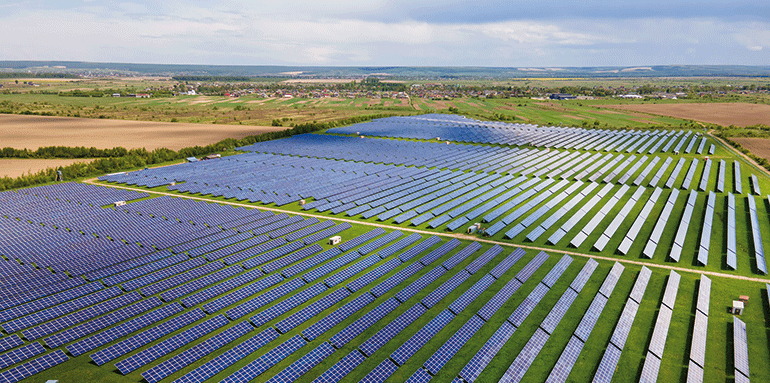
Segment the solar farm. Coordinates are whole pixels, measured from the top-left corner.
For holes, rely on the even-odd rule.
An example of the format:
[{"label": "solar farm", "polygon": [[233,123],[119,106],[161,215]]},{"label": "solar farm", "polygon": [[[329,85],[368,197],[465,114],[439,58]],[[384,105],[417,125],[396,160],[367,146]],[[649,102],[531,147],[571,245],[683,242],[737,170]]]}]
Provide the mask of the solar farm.
[{"label": "solar farm", "polygon": [[[604,130],[480,121],[453,115],[430,114],[410,117],[394,117],[241,147],[238,154],[217,159],[102,176],[97,182],[56,184],[0,193],[0,330],[0,382],[60,380],[114,382],[404,382],[673,382],[770,381],[770,302],[764,246],[770,235],[770,184],[767,174],[703,132],[680,130]],[[741,315],[732,315],[734,301],[746,305]]]}]

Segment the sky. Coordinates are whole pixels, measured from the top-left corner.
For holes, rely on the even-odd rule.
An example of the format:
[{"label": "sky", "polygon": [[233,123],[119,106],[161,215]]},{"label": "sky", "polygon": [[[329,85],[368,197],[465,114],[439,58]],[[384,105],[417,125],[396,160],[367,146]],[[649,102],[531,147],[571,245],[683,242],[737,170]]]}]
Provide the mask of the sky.
[{"label": "sky", "polygon": [[554,67],[680,65],[770,65],[770,0],[742,0],[738,2],[699,0],[618,0],[614,1],[532,0],[425,1],[413,0],[371,0],[185,1],[26,1],[0,0],[0,60],[30,60],[231,65],[397,66],[455,66],[531,68]]}]

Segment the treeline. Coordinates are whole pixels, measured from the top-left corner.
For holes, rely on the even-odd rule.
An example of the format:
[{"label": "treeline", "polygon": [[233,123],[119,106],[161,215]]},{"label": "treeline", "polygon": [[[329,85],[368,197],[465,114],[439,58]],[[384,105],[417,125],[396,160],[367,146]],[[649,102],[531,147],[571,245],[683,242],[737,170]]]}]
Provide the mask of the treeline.
[{"label": "treeline", "polygon": [[80,76],[75,75],[71,74],[59,73],[36,73],[14,72],[0,72],[0,78],[74,78],[80,78]]},{"label": "treeline", "polygon": [[253,80],[252,78],[244,76],[224,76],[202,75],[186,75],[182,76],[173,76],[172,79],[178,81],[193,81],[200,82],[198,81],[217,82],[248,82]]},{"label": "treeline", "polygon": [[[125,150],[125,155],[105,158],[100,158],[88,163],[78,163],[56,169],[46,169],[34,174],[25,175],[15,178],[6,177],[0,178],[0,191],[37,185],[55,181],[57,170],[61,170],[65,180],[70,180],[78,178],[99,176],[104,174],[130,170],[161,163],[183,159],[189,157],[206,155],[211,153],[232,150],[237,147],[249,145],[260,142],[328,129],[339,126],[353,124],[367,121],[377,118],[392,117],[390,113],[373,115],[353,117],[342,120],[318,123],[319,122],[300,124],[289,129],[249,136],[239,139],[226,139],[210,145],[183,148],[178,151],[162,148],[149,151],[145,149],[135,149],[127,150],[123,148],[106,149],[106,151],[112,150],[118,153]],[[79,152],[73,149],[72,153]]]},{"label": "treeline", "polygon": [[[135,89],[128,90],[124,89],[105,89],[81,90],[77,89],[64,92],[57,92],[56,95],[64,97],[97,97],[113,96],[114,94],[118,94],[122,97],[126,97],[130,94],[143,93],[149,94],[153,97],[172,97],[174,93],[169,90],[136,91]],[[50,91],[48,94],[52,94]]]},{"label": "treeline", "polygon": [[48,147],[41,147],[34,151],[27,149],[19,149],[8,147],[0,149],[0,158],[23,158],[27,159],[52,158],[64,158],[68,159],[83,158],[121,157],[126,155],[130,152],[126,149],[121,147],[117,147],[110,149],[98,149],[94,147],[81,147],[52,146]]}]

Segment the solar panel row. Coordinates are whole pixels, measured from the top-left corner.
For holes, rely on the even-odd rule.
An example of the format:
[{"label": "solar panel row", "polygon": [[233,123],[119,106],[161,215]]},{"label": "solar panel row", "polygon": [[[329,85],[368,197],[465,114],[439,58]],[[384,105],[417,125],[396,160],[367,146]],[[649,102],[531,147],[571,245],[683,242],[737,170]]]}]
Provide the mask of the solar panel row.
[{"label": "solar panel row", "polygon": [[706,209],[703,220],[703,225],[701,233],[701,239],[698,251],[697,259],[704,267],[708,262],[708,255],[710,247],[711,236],[716,199],[716,195],[713,191],[709,193],[706,205]]},{"label": "solar panel row", "polygon": [[668,280],[662,303],[659,310],[658,315],[645,362],[642,371],[642,379],[646,382],[653,382],[657,380],[659,370],[669,329],[674,306],[673,304],[678,290],[680,278],[679,274],[671,270]]},{"label": "solar panel row", "polygon": [[679,195],[678,189],[672,189],[661,213],[653,229],[653,231],[642,253],[646,258],[652,258],[654,254],[671,213],[676,205],[676,201]]},{"label": "solar panel row", "polygon": [[737,269],[737,250],[736,227],[736,209],[735,198],[733,194],[728,192],[727,195],[727,204],[728,206],[727,211],[726,246],[727,250],[726,263],[728,267],[734,270]]},{"label": "solar panel row", "polygon": [[681,219],[680,219],[678,227],[671,250],[669,254],[670,258],[677,262],[679,261],[685,243],[687,231],[688,231],[694,208],[697,201],[697,192],[693,189],[690,194]]},{"label": "solar panel row", "polygon": [[599,291],[589,306],[586,312],[576,328],[572,337],[551,371],[546,381],[551,383],[564,382],[566,381],[580,354],[582,349],[598,320],[620,276],[624,269],[622,265],[616,262],[603,283]]},{"label": "solar panel row", "polygon": [[754,197],[755,196],[749,195],[747,197],[749,209],[749,213],[751,225],[753,244],[755,258],[757,270],[758,270],[763,274],[767,274],[767,268],[765,258],[764,250],[759,223],[756,204]]}]

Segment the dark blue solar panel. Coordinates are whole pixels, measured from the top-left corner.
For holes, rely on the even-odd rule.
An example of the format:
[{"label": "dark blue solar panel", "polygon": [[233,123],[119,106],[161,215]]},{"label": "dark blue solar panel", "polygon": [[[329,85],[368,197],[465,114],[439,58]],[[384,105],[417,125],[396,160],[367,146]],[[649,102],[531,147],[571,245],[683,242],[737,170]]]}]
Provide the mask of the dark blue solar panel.
[{"label": "dark blue solar panel", "polygon": [[344,329],[331,337],[330,341],[335,347],[339,348],[343,346],[353,339],[393,310],[400,304],[395,298],[390,298],[365,314]]},{"label": "dark blue solar panel", "polygon": [[327,290],[326,286],[321,283],[318,283],[310,286],[292,295],[286,299],[270,306],[250,319],[255,326],[259,327],[311,299]]},{"label": "dark blue solar panel", "polygon": [[363,382],[370,382],[374,383],[383,382],[395,372],[399,368],[394,362],[389,359],[385,359],[384,361],[380,363],[377,367],[364,377]]},{"label": "dark blue solar panel", "polygon": [[230,328],[209,338],[160,364],[142,372],[142,377],[151,383],[155,383],[175,372],[209,354],[246,334],[254,329],[252,325],[248,322],[242,322]]},{"label": "dark blue solar panel", "polygon": [[395,351],[391,355],[391,359],[399,365],[403,365],[406,361],[451,321],[456,317],[449,310],[444,310],[418,331]]},{"label": "dark blue solar panel", "polygon": [[426,310],[424,306],[418,303],[411,307],[397,318],[383,327],[374,335],[360,345],[359,348],[367,357],[372,355],[376,351],[413,322],[423,314],[424,314]]},{"label": "dark blue solar panel", "polygon": [[[100,366],[127,353],[180,329],[185,326],[189,325],[205,317],[205,314],[199,309],[194,309],[174,318],[159,324],[149,329],[95,353],[90,356],[93,361]],[[224,317],[218,319],[220,327],[228,322]]]},{"label": "dark blue solar panel", "polygon": [[404,288],[395,295],[396,299],[397,299],[403,303],[404,302],[423,289],[431,283],[437,279],[447,271],[442,266],[438,266],[427,273],[414,282]]},{"label": "dark blue solar panel", "polygon": [[483,325],[484,321],[477,316],[474,316],[469,320],[438,350],[425,362],[424,366],[432,375],[436,375],[441,368],[454,356]]},{"label": "dark blue solar panel", "polygon": [[326,296],[300,310],[279,322],[275,326],[280,332],[284,334],[290,330],[310,319],[321,312],[327,309],[333,305],[339,302],[351,293],[346,289],[338,289]]},{"label": "dark blue solar panel", "polygon": [[328,343],[321,343],[321,344],[302,357],[293,362],[293,363],[267,381],[274,383],[293,382],[299,380],[301,376],[332,354],[336,350]]},{"label": "dark blue solar panel", "polygon": [[277,346],[229,376],[222,380],[222,382],[233,383],[247,382],[252,380],[263,373],[277,363],[283,360],[308,343],[300,335],[296,335],[278,346]]},{"label": "dark blue solar panel", "polygon": [[353,350],[325,372],[318,377],[314,382],[338,382],[359,365],[365,361],[366,357],[358,350]]},{"label": "dark blue solar panel", "polygon": [[[218,315],[163,341],[115,364],[116,368],[124,375],[137,369],[155,360],[176,350],[181,347],[201,338],[230,322],[222,315]],[[150,339],[142,343],[148,343]],[[136,345],[141,346],[141,342]],[[102,353],[104,350],[98,353]]]},{"label": "dark blue solar panel", "polygon": [[191,371],[175,381],[178,383],[201,383],[205,381],[259,349],[271,341],[276,339],[281,335],[273,327],[269,327],[243,342],[228,350],[211,360]]},{"label": "dark blue solar panel", "polygon": [[311,325],[306,329],[302,331],[303,336],[308,340],[312,340],[316,338],[344,320],[352,316],[374,300],[374,296],[368,293],[364,293]]},{"label": "dark blue solar panel", "polygon": [[507,322],[503,322],[501,326],[464,367],[459,374],[466,382],[475,382],[478,377],[516,330],[516,327]]},{"label": "dark blue solar panel", "polygon": [[426,307],[430,308],[437,304],[442,299],[467,280],[471,275],[463,269],[441,285],[437,287],[426,296],[421,301]]}]

